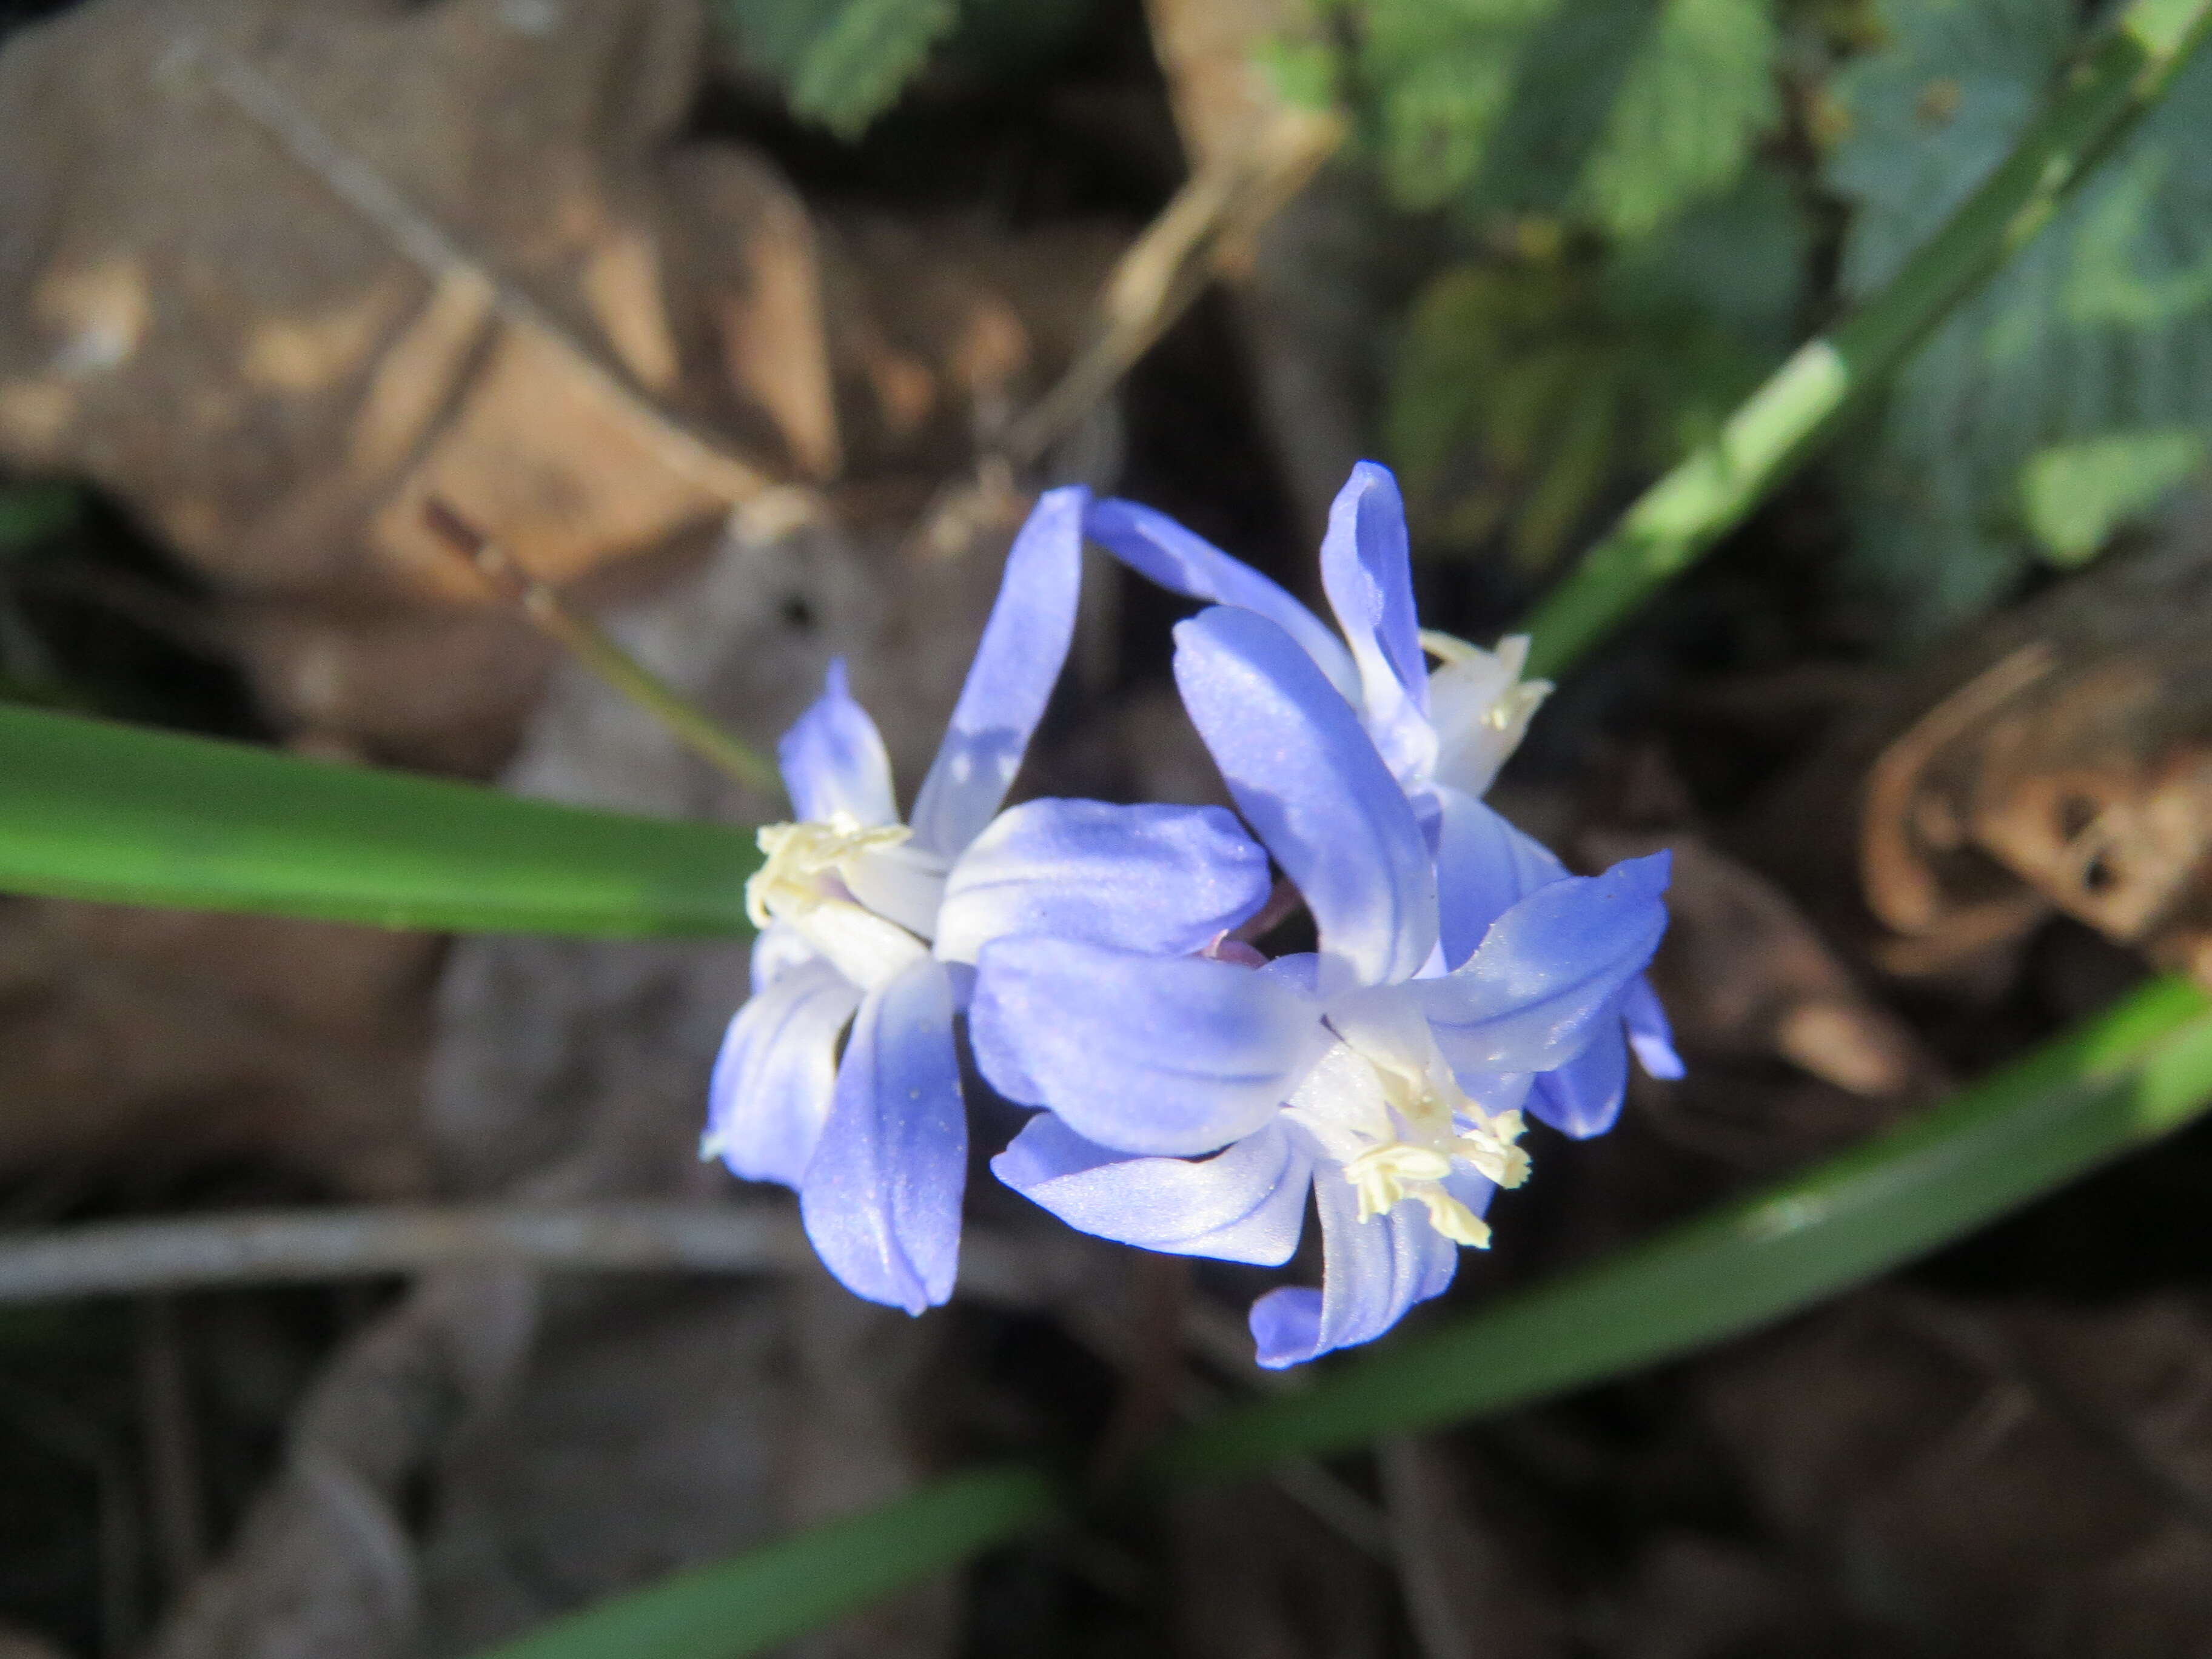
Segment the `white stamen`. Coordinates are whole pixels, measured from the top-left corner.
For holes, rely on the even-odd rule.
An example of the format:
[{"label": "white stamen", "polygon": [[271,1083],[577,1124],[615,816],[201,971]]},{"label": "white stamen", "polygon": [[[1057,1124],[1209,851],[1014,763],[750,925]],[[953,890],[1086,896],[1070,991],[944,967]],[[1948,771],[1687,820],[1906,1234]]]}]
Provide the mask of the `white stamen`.
[{"label": "white stamen", "polygon": [[1530,646],[1527,635],[1507,635],[1493,653],[1449,635],[1423,629],[1421,646],[1443,665],[1429,676],[1431,717],[1438,738],[1437,779],[1479,798],[1521,741],[1534,713],[1553,689],[1548,681],[1519,679]]},{"label": "white stamen", "polygon": [[851,814],[838,811],[828,820],[763,825],[757,832],[757,845],[766,857],[763,866],[747,880],[746,891],[747,914],[757,927],[766,927],[773,919],[797,920],[798,915],[829,899],[843,896],[826,888],[823,878],[866,852],[898,846],[909,839],[913,831],[904,824],[863,828]]},{"label": "white stamen", "polygon": [[[1487,1115],[1460,1089],[1422,1025],[1405,1028],[1399,1042],[1384,1043],[1391,1022],[1369,1020],[1362,1028],[1362,1046],[1342,1041],[1318,1065],[1291,1101],[1291,1112],[1342,1165],[1342,1174],[1358,1194],[1359,1218],[1364,1222],[1410,1199],[1424,1206],[1436,1231],[1462,1245],[1486,1248],[1490,1228],[1444,1185],[1455,1163],[1464,1163],[1501,1187],[1517,1186],[1528,1177],[1530,1159],[1516,1143],[1525,1125],[1516,1109]],[[1399,1051],[1415,1030],[1430,1052],[1416,1054]]]},{"label": "white stamen", "polygon": [[928,951],[915,933],[855,900],[846,878],[872,855],[898,847],[913,833],[906,825],[863,827],[850,814],[840,811],[829,820],[770,824],[757,830],[757,843],[766,856],[763,865],[746,883],[747,911],[757,927],[766,927],[772,921],[786,922],[850,980],[866,988],[879,987]]}]

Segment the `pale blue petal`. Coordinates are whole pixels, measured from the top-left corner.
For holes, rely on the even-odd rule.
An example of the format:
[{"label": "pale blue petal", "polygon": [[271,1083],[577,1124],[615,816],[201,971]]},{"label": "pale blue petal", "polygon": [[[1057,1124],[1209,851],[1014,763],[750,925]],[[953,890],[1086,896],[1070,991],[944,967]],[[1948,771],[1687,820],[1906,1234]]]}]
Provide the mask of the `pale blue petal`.
[{"label": "pale blue petal", "polygon": [[1316,999],[1321,995],[1321,958],[1316,952],[1288,953],[1273,958],[1257,971],[1292,988],[1307,998]]},{"label": "pale blue petal", "polygon": [[1122,1152],[1187,1157],[1211,1152],[1256,1130],[1269,1119],[1329,1041],[1314,1004],[1273,978],[1245,968],[1199,957],[1154,957],[1034,936],[994,941],[981,952],[969,1026],[978,1066],[1000,1093],[1057,1111],[1082,1137]]},{"label": "pale blue petal", "polygon": [[1608,1016],[1601,1016],[1597,1034],[1583,1054],[1554,1070],[1542,1073],[1535,1079],[1526,1105],[1530,1115],[1572,1138],[1587,1139],[1606,1133],[1616,1124],[1626,1096],[1628,1046]]},{"label": "pale blue petal", "polygon": [[984,944],[995,938],[1029,933],[1159,956],[1195,952],[1260,908],[1272,887],[1266,854],[1222,808],[1121,805],[1055,799],[1031,801],[1000,814],[952,866],[936,922],[936,951],[945,959],[971,962]]},{"label": "pale blue petal", "polygon": [[1425,1208],[1413,1199],[1401,1201],[1388,1214],[1359,1220],[1356,1195],[1340,1167],[1324,1160],[1316,1165],[1315,1186],[1325,1244],[1322,1289],[1285,1288],[1269,1292],[1255,1303],[1249,1316],[1261,1366],[1277,1370],[1310,1360],[1324,1352],[1370,1341],[1384,1334],[1417,1302],[1438,1294],[1448,1286],[1456,1267],[1457,1247],[1431,1226]]},{"label": "pale blue petal", "polygon": [[774,921],[756,935],[750,951],[749,973],[751,994],[759,995],[790,971],[822,960],[819,955],[791,923]]},{"label": "pale blue petal", "polygon": [[829,1270],[856,1295],[916,1314],[950,1298],[956,1274],[967,1157],[967,1130],[953,1032],[953,995],[945,966],[926,957],[868,996],[860,1006],[838,1072],[833,1102],[800,1187],[801,1214],[808,1235]]},{"label": "pale blue petal", "polygon": [[1440,931],[1445,964],[1453,969],[1465,964],[1492,923],[1513,906],[1544,885],[1567,878],[1569,872],[1550,851],[1480,801],[1455,788],[1439,786],[1432,791],[1439,809],[1437,857]]},{"label": "pale blue petal", "polygon": [[824,692],[784,734],[778,747],[780,768],[798,820],[822,821],[842,811],[867,827],[897,822],[891,772],[885,746],[871,717],[849,695],[844,660],[837,658],[828,667]]},{"label": "pale blue petal", "polygon": [[860,991],[826,963],[816,961],[792,969],[746,1002],[731,1020],[711,1076],[702,1156],[718,1156],[740,1177],[798,1187],[829,1112],[837,1072],[836,1038],[860,1001]]},{"label": "pale blue petal", "polygon": [[1313,1160],[1302,1139],[1275,1121],[1203,1160],[1127,1156],[1084,1139],[1052,1113],[1034,1117],[991,1166],[1000,1180],[1072,1225],[1095,1236],[1153,1250],[1265,1266],[1279,1266],[1294,1254],[1302,1229]]},{"label": "pale blue petal", "polygon": [[1395,480],[1386,468],[1366,461],[1358,463],[1332,505],[1320,557],[1324,587],[1357,664],[1369,728],[1393,772],[1402,780],[1425,775],[1436,757],[1436,735],[1427,719],[1427,675],[1413,593],[1407,534],[1402,501]]},{"label": "pale blue petal", "polygon": [[1217,607],[1176,625],[1176,675],[1186,706],[1247,821],[1302,894],[1317,925],[1322,952],[1347,963],[1362,984],[1407,980],[1420,968],[1437,940],[1436,880],[1430,854],[1410,806],[1351,708],[1282,629],[1252,611]]},{"label": "pale blue petal", "polygon": [[1662,896],[1668,883],[1668,854],[1623,861],[1597,878],[1571,878],[1544,886],[1499,918],[1466,965],[1446,976],[1417,981],[1408,989],[1430,1019],[1441,1049],[1455,1071],[1546,1072],[1580,1054],[1608,1016],[1617,1018],[1617,997],[1648,962],[1667,924]]},{"label": "pale blue petal", "polygon": [[1646,1073],[1656,1079],[1672,1080],[1686,1076],[1686,1068],[1674,1045],[1671,1024],[1658,997],[1645,977],[1639,975],[1631,985],[1623,1006],[1630,1045]]},{"label": "pale blue petal", "polygon": [[1320,668],[1325,678],[1349,701],[1358,696],[1358,673],[1342,644],[1317,617],[1279,585],[1152,508],[1116,498],[1093,502],[1085,516],[1084,531],[1126,565],[1163,587],[1189,598],[1255,611],[1269,618],[1292,637]]},{"label": "pale blue petal", "polygon": [[917,796],[911,820],[918,848],[949,860],[957,855],[996,815],[1058,679],[1072,640],[1081,578],[1082,515],[1089,492],[1071,485],[1041,495],[1010,549],[1000,591],[940,748]]}]

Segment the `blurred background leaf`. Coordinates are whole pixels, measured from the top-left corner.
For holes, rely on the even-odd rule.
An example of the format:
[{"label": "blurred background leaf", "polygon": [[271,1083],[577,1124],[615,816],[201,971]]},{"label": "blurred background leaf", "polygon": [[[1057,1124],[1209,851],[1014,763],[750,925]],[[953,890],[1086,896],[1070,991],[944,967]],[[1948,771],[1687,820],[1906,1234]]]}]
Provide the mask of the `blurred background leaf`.
[{"label": "blurred background leaf", "polygon": [[[1917,641],[2008,592],[2038,556],[2078,563],[2196,469],[2212,413],[2212,59],[2185,68],[2166,98],[2046,230],[1943,327],[1898,378],[1856,487],[1853,556],[1862,578],[1899,602],[1901,638]],[[2063,69],[2074,33],[2075,9],[2061,0],[1919,0],[1883,7],[1881,46],[1844,68],[1831,89],[1845,131],[1827,161],[1826,181],[1852,208],[1841,274],[1846,297],[1862,297],[1888,280],[1913,245],[1994,168]]]},{"label": "blurred background leaf", "polygon": [[1771,76],[1772,32],[1764,0],[1601,0],[1573,5],[1553,0],[1459,0],[1458,3],[1378,0],[1364,11],[1360,78],[1375,89],[1376,133],[1385,175],[1402,204],[1413,209],[1450,205],[1473,218],[1504,210],[1568,213],[1622,237],[1645,234],[1691,201],[1729,185],[1778,112]]},{"label": "blurred background leaf", "polygon": [[714,0],[717,20],[738,37],[746,55],[782,81],[793,112],[821,123],[841,138],[854,139],[892,104],[960,18],[957,0]]},{"label": "blurred background leaf", "polygon": [[1753,163],[1759,143],[1780,122],[1775,23],[1765,0],[1602,0],[1584,5],[1506,0],[1438,5],[1380,0],[1355,10],[1356,73],[1376,166],[1402,209],[1441,215],[1449,256],[1414,291],[1386,380],[1382,450],[1404,473],[1419,539],[1430,552],[1473,553],[1498,539],[1526,571],[1547,567],[1624,482],[1662,468],[1713,426],[1787,344],[1802,301],[1808,235],[1794,186],[1781,170]]},{"label": "blurred background leaf", "polygon": [[1614,250],[1527,234],[1516,256],[1460,264],[1432,279],[1413,304],[1394,368],[1384,417],[1384,448],[1400,471],[1431,550],[1478,550],[1500,530],[1517,562],[1540,570],[1562,551],[1623,471],[1658,471],[1711,432],[1788,346],[1807,243],[1802,216],[1785,179],[1764,167],[1749,171],[1728,193],[1696,204],[1657,232]]}]

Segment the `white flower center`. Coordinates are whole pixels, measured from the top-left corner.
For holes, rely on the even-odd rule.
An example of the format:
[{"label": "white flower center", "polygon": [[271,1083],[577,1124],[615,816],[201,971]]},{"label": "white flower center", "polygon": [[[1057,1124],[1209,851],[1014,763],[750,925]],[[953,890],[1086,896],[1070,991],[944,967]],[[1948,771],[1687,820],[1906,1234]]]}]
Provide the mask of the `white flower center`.
[{"label": "white flower center", "polygon": [[866,989],[880,986],[927,952],[927,948],[911,929],[885,917],[855,896],[853,886],[871,860],[903,845],[913,832],[905,825],[866,827],[842,811],[827,820],[772,824],[759,828],[756,842],[766,860],[746,884],[747,914],[758,928],[776,921],[787,924],[848,978]]},{"label": "white flower center", "polygon": [[1292,1097],[1290,1111],[1343,1166],[1343,1176],[1357,1192],[1362,1222],[1410,1198],[1424,1206],[1435,1229],[1459,1244],[1484,1249],[1490,1242],[1490,1228],[1444,1185],[1455,1162],[1464,1162],[1501,1187],[1519,1186],[1530,1172],[1528,1155],[1515,1144],[1525,1127],[1517,1109],[1487,1115],[1465,1095],[1434,1050],[1416,1059],[1390,1048],[1346,1041],[1334,1045]]},{"label": "white flower center", "polygon": [[757,845],[766,858],[763,866],[746,881],[747,914],[757,927],[765,927],[774,920],[796,921],[801,914],[825,902],[851,902],[842,880],[830,881],[864,854],[897,846],[911,838],[911,829],[897,824],[864,829],[851,814],[839,811],[828,820],[763,825],[757,832]]}]

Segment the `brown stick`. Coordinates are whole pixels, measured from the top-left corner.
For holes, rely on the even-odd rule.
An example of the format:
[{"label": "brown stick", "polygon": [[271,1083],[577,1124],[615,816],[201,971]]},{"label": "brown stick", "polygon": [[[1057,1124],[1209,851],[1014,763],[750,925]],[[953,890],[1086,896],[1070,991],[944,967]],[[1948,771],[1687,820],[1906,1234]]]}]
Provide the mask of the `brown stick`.
[{"label": "brown stick", "polygon": [[[814,1255],[795,1216],[781,1206],[762,1203],[629,1202],[566,1206],[489,1204],[226,1212],[176,1219],[86,1224],[0,1240],[0,1305],[79,1297],[418,1273],[441,1267],[511,1265],[588,1272],[668,1271],[718,1273],[780,1273],[811,1269]],[[1022,1306],[1049,1301],[1072,1276],[1075,1258],[1041,1240],[1009,1241],[969,1229],[962,1255],[962,1290],[983,1300]]]}]

